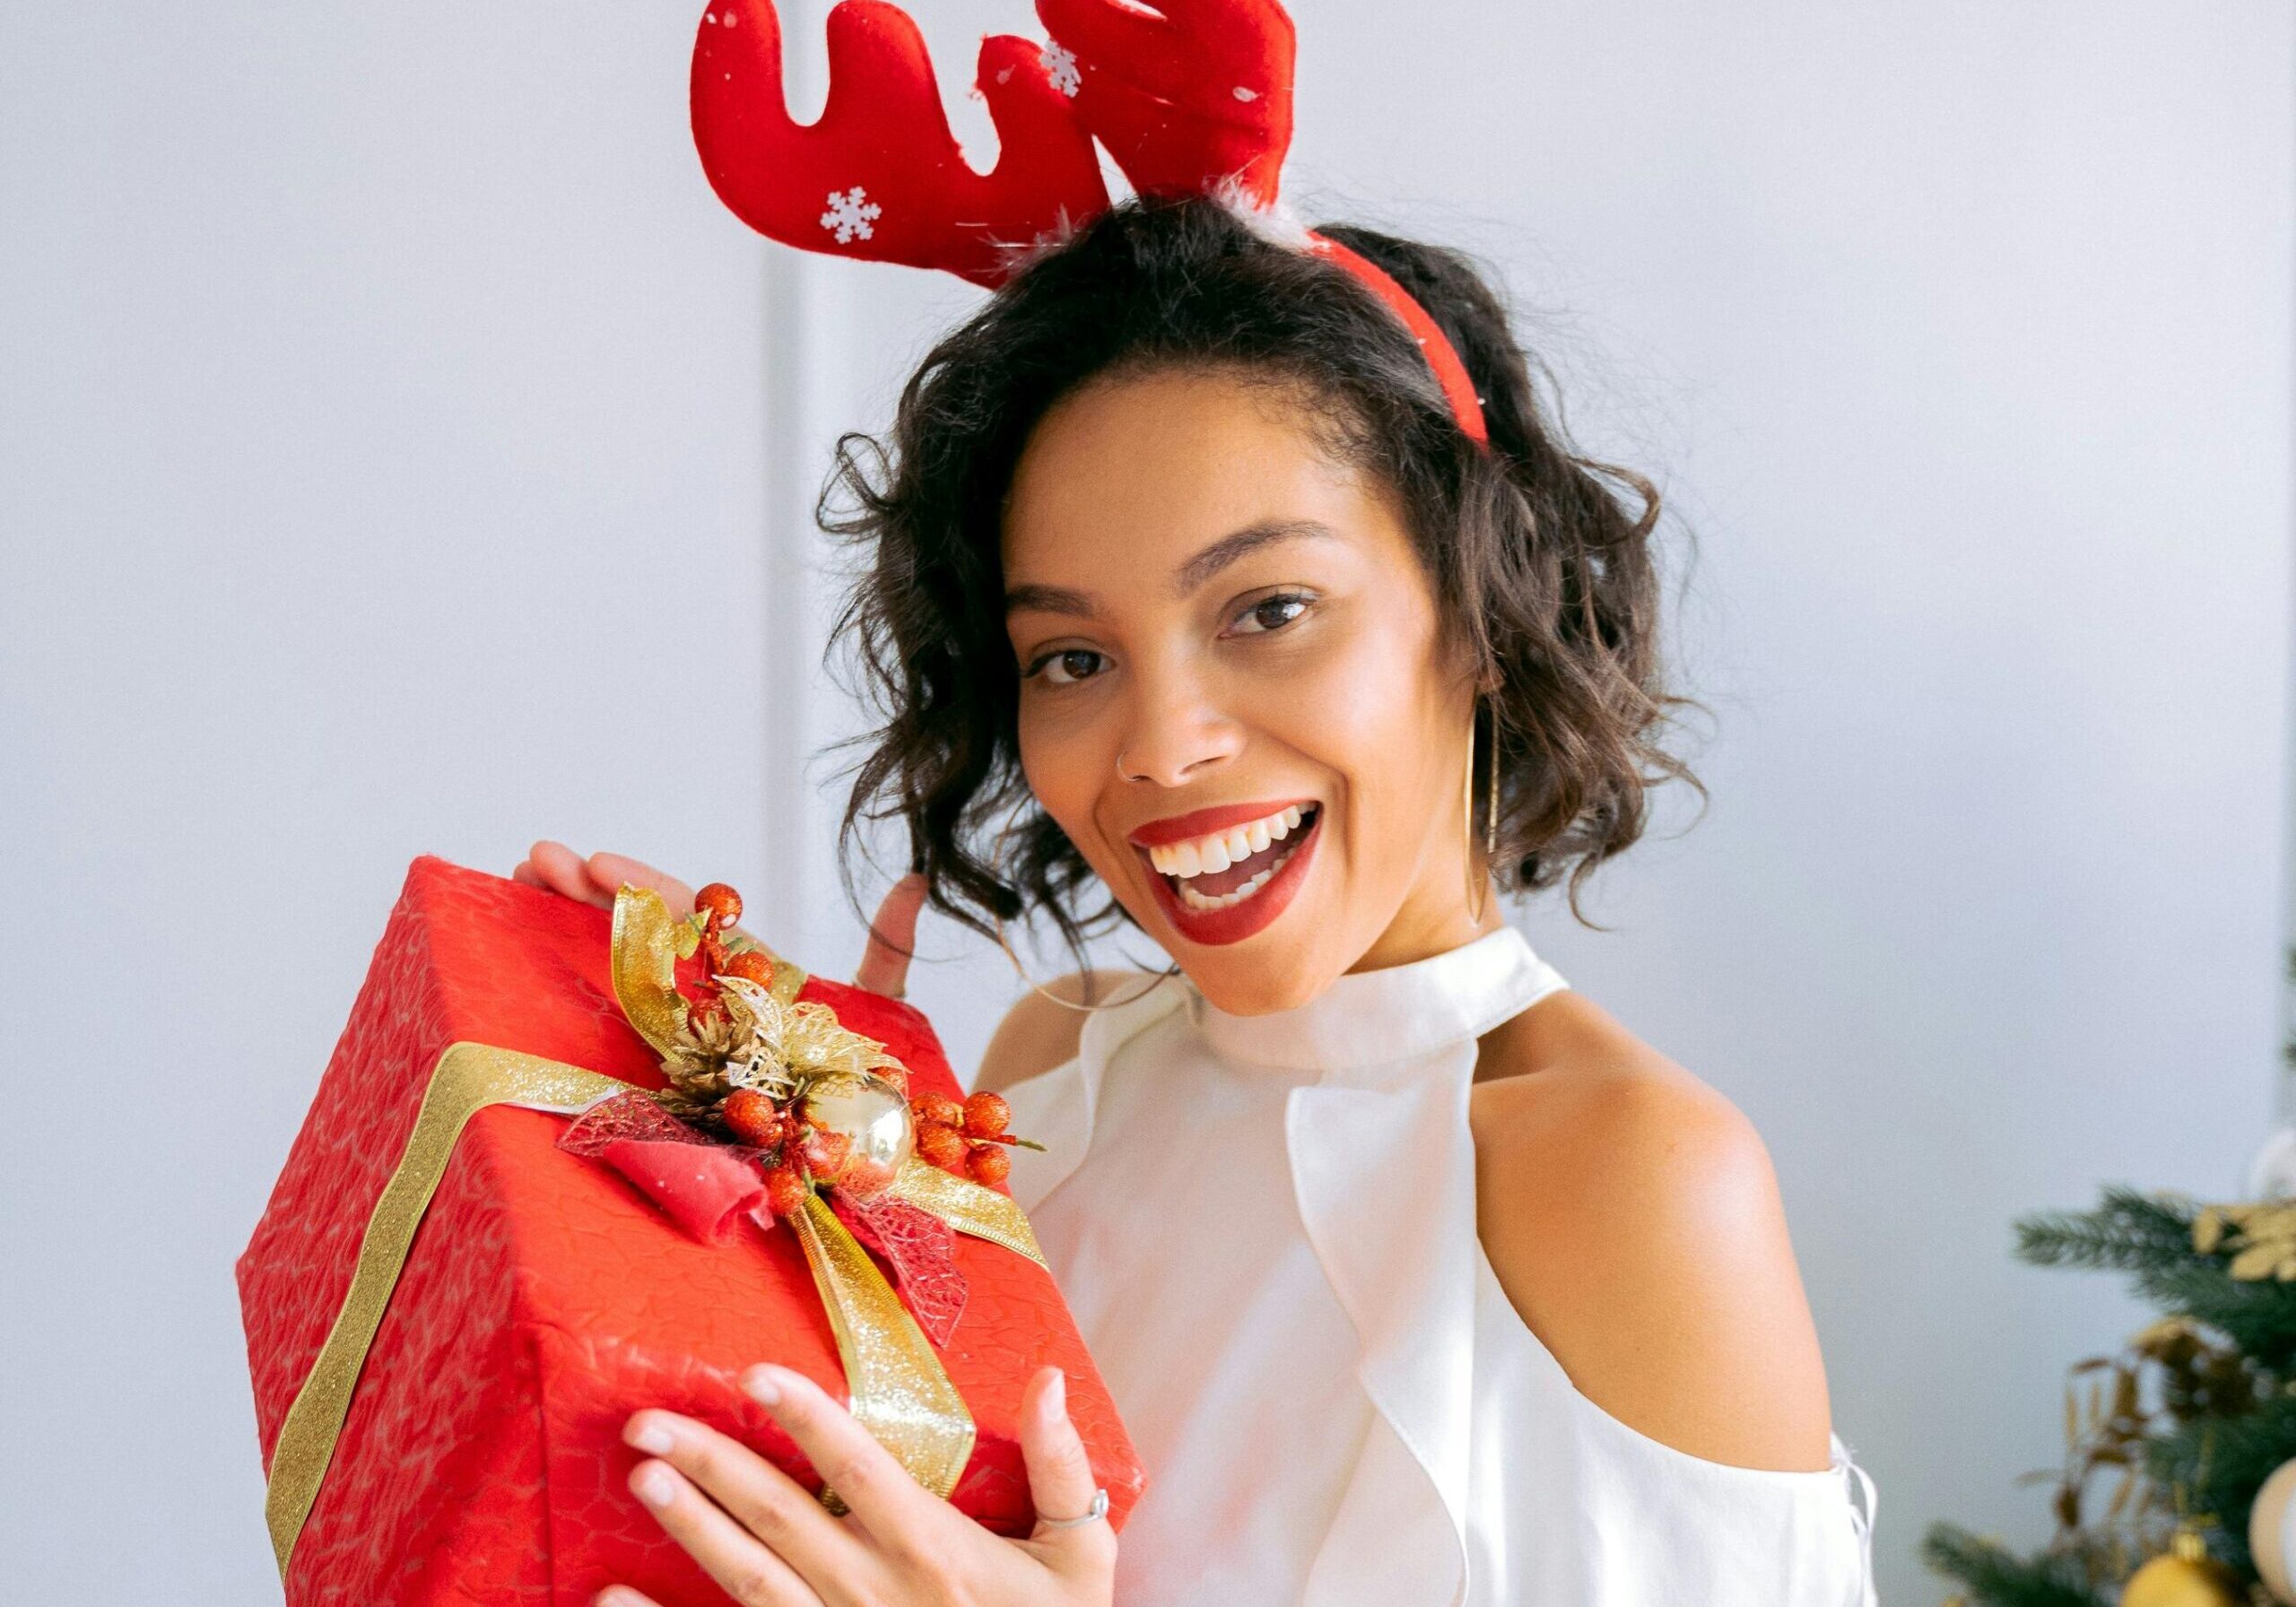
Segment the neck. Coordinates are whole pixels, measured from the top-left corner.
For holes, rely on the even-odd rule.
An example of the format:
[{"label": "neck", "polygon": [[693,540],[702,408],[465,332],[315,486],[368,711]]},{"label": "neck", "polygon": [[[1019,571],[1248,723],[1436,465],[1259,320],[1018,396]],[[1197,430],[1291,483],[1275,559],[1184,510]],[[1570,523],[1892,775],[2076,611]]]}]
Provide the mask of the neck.
[{"label": "neck", "polygon": [[1431,908],[1409,901],[1366,952],[1348,969],[1351,973],[1379,969],[1408,963],[1457,948],[1506,925],[1496,892],[1485,875],[1480,917],[1466,905],[1464,890]]}]

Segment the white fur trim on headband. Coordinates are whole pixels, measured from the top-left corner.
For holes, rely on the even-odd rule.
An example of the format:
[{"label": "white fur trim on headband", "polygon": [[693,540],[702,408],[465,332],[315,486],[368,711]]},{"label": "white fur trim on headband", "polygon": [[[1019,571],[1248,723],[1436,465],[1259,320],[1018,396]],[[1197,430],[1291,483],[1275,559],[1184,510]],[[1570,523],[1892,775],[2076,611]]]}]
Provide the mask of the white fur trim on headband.
[{"label": "white fur trim on headband", "polygon": [[[1264,205],[1239,177],[1231,176],[1217,180],[1205,195],[1258,238],[1284,249],[1307,250],[1310,230],[1281,199]],[[1091,220],[1072,220],[1062,211],[1056,226],[1027,242],[993,241],[1006,273],[1016,274],[1041,256],[1064,248]]]}]

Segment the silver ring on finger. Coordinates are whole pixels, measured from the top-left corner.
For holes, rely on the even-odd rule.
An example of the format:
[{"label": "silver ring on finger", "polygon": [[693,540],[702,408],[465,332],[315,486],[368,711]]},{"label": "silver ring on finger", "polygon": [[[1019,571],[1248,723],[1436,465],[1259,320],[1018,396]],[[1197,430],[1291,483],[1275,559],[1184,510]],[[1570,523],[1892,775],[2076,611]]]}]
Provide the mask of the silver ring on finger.
[{"label": "silver ring on finger", "polygon": [[1037,1520],[1038,1527],[1057,1529],[1077,1526],[1100,1519],[1106,1516],[1109,1503],[1108,1492],[1104,1487],[1098,1487],[1095,1490],[1091,1503],[1084,1514],[1074,1517],[1057,1519],[1039,1515]]}]

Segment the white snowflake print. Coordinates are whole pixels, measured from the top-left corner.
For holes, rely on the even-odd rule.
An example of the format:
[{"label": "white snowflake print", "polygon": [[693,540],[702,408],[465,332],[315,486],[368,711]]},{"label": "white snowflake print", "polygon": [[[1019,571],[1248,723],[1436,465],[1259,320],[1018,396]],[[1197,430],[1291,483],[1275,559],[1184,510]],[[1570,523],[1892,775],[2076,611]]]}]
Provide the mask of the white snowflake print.
[{"label": "white snowflake print", "polygon": [[1040,56],[1040,64],[1048,72],[1051,83],[1065,96],[1072,98],[1077,94],[1081,86],[1081,74],[1076,57],[1074,52],[1056,42],[1046,46]]},{"label": "white snowflake print", "polygon": [[881,216],[883,210],[879,204],[866,200],[864,188],[857,185],[847,191],[830,191],[827,199],[828,209],[818,219],[822,227],[831,231],[838,244],[848,243],[856,238],[868,239],[874,235],[873,221]]}]

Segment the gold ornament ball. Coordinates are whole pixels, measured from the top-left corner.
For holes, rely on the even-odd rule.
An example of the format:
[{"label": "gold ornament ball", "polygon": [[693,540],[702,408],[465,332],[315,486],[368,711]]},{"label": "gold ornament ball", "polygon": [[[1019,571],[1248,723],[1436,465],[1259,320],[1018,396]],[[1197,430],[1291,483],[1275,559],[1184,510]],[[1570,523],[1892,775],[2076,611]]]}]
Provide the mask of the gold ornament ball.
[{"label": "gold ornament ball", "polygon": [[2249,1516],[2248,1534],[2253,1559],[2263,1583],[2276,1602],[2296,1604],[2296,1585],[2292,1585],[2290,1569],[2296,1559],[2296,1459],[2281,1464],[2266,1481],[2254,1500]]},{"label": "gold ornament ball", "polygon": [[2123,1588],[2119,1607],[2246,1607],[2246,1597],[2231,1570],[2206,1555],[2194,1556],[2171,1553],[2153,1558],[2131,1575]]},{"label": "gold ornament ball", "polygon": [[843,1186],[858,1194],[873,1193],[890,1183],[914,1149],[915,1131],[907,1098],[887,1080],[876,1076],[834,1073],[813,1080],[807,1087],[799,1112],[804,1120],[826,1131],[842,1134],[851,1143],[848,1179]]}]

